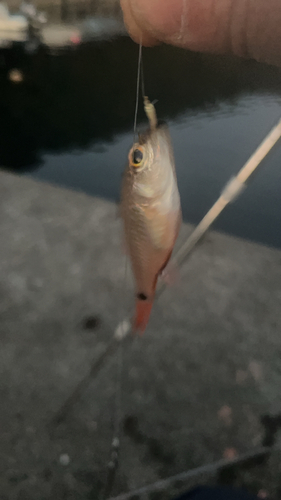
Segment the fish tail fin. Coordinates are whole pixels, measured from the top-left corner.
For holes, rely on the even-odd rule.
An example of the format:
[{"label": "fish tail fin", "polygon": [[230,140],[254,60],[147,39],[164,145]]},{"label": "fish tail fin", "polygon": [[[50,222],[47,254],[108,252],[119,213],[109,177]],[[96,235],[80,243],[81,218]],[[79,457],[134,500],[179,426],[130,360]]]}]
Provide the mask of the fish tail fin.
[{"label": "fish tail fin", "polygon": [[145,330],[149,320],[153,303],[153,300],[141,300],[137,299],[136,304],[136,312],[134,321],[133,326],[134,331],[139,333],[140,334],[144,333]]}]

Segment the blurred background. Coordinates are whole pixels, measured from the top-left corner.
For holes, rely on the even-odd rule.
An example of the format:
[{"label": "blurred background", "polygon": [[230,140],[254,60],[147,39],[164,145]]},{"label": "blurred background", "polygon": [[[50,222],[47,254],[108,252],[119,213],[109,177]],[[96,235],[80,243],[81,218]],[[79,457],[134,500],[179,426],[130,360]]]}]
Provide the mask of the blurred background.
[{"label": "blurred background", "polygon": [[[126,33],[118,0],[9,0],[0,3],[0,399],[0,500],[99,500],[104,497],[113,428],[116,424],[116,368],[117,344],[112,337],[118,323],[130,313],[134,298],[131,281],[124,285],[125,258],[122,254],[120,224],[116,210],[122,173],[133,138],[138,49]],[[262,446],[280,445],[281,411],[280,389],[281,383],[281,253],[281,149],[279,144],[270,152],[237,201],[226,208],[214,226],[228,235],[211,231],[180,269],[180,283],[164,292],[155,305],[148,328],[143,338],[128,337],[124,352],[124,377],[122,395],[120,464],[112,492],[112,496],[224,458],[228,460]],[[143,50],[145,92],[155,104],[158,117],[168,122],[173,142],[184,220],[178,244],[182,243],[216,200],[229,179],[236,174],[281,116],[281,68],[233,57],[198,54],[164,45]],[[162,491],[131,498],[145,500],[168,500],[199,482],[242,486],[261,498],[281,499],[280,450],[191,480],[179,481]],[[137,128],[146,128],[147,122],[140,102]]]}]

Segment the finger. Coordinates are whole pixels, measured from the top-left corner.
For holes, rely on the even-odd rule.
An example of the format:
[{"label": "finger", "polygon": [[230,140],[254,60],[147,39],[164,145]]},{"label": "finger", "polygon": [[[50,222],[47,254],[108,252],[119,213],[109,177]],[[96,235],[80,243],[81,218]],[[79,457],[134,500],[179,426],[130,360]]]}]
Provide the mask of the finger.
[{"label": "finger", "polygon": [[131,37],[135,42],[140,43],[140,42],[145,46],[152,46],[158,44],[159,40],[151,35],[151,33],[146,32],[142,27],[137,24],[138,17],[135,9],[134,14],[131,7],[131,0],[120,0],[121,5],[123,12],[124,21],[127,29]]},{"label": "finger", "polygon": [[275,0],[127,0],[123,0],[122,4],[129,28],[135,41],[139,41],[141,34],[144,38],[144,45],[149,38],[151,44],[155,39],[197,51],[222,53],[231,52],[237,55],[254,58],[258,60],[281,65],[281,0]]}]

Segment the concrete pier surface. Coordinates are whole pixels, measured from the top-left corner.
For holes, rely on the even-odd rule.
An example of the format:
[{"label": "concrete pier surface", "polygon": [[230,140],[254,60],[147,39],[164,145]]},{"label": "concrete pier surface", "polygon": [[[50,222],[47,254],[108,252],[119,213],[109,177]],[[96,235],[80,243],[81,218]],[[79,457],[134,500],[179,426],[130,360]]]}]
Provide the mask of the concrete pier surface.
[{"label": "concrete pier surface", "polygon": [[[99,499],[104,484],[113,430],[117,353],[112,337],[117,324],[130,312],[133,304],[132,280],[124,284],[124,261],[116,207],[109,202],[2,172],[0,176],[0,402],[0,500]],[[211,231],[180,269],[180,282],[166,290],[155,304],[148,329],[141,338],[128,338],[123,347],[122,429],[119,467],[112,496],[225,457],[230,458],[265,444],[278,444],[281,407],[281,251]],[[262,461],[222,470],[217,475],[194,478],[191,484],[178,483],[165,490],[141,498],[167,499],[195,483],[226,483],[243,486],[255,493],[267,493],[278,500],[281,494],[280,453],[274,452]],[[188,224],[183,226],[178,246],[193,229]]]}]

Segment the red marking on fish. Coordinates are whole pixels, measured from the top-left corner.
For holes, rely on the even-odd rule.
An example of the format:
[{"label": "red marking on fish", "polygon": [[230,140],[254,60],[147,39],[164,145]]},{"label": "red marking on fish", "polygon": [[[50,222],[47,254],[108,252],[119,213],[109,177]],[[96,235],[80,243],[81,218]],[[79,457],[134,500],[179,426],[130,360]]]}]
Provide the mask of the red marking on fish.
[{"label": "red marking on fish", "polygon": [[147,326],[151,312],[153,301],[148,300],[144,301],[140,300],[137,299],[136,304],[136,310],[135,317],[133,325],[133,331],[142,334],[145,330]]}]

